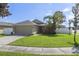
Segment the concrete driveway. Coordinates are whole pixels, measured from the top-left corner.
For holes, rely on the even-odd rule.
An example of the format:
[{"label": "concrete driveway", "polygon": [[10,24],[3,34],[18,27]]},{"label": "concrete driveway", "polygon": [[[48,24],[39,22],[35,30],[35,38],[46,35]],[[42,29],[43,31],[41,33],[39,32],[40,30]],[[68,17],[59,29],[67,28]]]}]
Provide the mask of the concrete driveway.
[{"label": "concrete driveway", "polygon": [[25,36],[4,36],[6,37],[1,37],[0,40],[0,45],[5,45],[10,43],[16,40],[24,37]]}]

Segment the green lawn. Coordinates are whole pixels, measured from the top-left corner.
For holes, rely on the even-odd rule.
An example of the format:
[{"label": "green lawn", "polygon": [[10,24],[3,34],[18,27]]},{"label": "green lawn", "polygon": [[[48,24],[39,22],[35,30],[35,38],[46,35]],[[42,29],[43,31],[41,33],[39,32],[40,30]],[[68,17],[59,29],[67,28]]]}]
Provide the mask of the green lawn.
[{"label": "green lawn", "polygon": [[79,54],[47,54],[49,55],[45,54],[34,54],[28,53],[16,52],[1,52],[0,50],[0,56],[79,56]]},{"label": "green lawn", "polygon": [[[34,35],[31,36],[27,36],[18,40],[17,40],[14,42],[10,43],[10,45],[22,46],[33,47],[51,47],[49,48],[56,47],[71,47],[72,46],[74,42],[73,39],[73,35],[63,34],[59,34],[55,35],[38,35],[34,36]],[[77,42],[79,42],[79,35],[77,35]]]},{"label": "green lawn", "polygon": [[6,36],[1,34],[0,33],[0,37]]},{"label": "green lawn", "polygon": [[37,56],[39,54],[35,54],[25,53],[13,52],[0,52],[0,56]]}]

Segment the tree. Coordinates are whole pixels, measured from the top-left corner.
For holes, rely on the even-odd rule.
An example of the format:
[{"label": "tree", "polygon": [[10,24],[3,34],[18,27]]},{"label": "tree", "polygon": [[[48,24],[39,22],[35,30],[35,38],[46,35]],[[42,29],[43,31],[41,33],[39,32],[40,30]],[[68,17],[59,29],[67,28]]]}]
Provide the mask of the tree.
[{"label": "tree", "polygon": [[45,28],[48,30],[48,33],[52,33],[52,16],[45,16],[43,20],[46,20],[47,18],[47,24]]},{"label": "tree", "polygon": [[56,33],[56,29],[59,25],[60,24],[64,22],[65,14],[64,16],[63,12],[59,11],[56,11],[53,16],[53,33],[55,34]]},{"label": "tree", "polygon": [[0,3],[0,17],[2,17],[2,18],[7,16],[11,15],[11,14],[8,9],[9,7],[7,3]]},{"label": "tree", "polygon": [[69,36],[71,33],[71,23],[74,21],[70,20],[69,20]]},{"label": "tree", "polygon": [[44,17],[44,20],[49,19],[47,21],[49,29],[49,33],[50,32],[54,34],[56,34],[56,29],[60,24],[64,22],[64,20],[65,16],[64,16],[63,12],[59,11],[57,11],[53,14],[55,15],[49,16]]},{"label": "tree", "polygon": [[74,15],[74,45],[77,46],[78,46],[78,43],[76,41],[76,35],[77,25],[79,18],[79,4],[74,4],[76,5],[72,7],[72,11]]}]

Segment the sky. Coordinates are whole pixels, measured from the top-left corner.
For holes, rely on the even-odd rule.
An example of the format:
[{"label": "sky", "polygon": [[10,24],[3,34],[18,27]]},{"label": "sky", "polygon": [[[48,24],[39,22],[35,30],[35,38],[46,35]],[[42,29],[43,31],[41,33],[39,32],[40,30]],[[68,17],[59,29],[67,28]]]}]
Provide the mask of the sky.
[{"label": "sky", "polygon": [[7,5],[11,6],[9,8],[10,13],[11,13],[13,14],[0,20],[2,22],[8,22],[15,23],[27,20],[39,19],[39,20],[43,21],[43,18],[46,16],[51,15],[55,14],[53,13],[57,11],[62,11],[66,17],[65,21],[66,20],[67,21],[63,24],[67,24],[67,22],[68,20],[73,18],[72,10],[72,6],[75,4],[69,3],[12,3]]}]

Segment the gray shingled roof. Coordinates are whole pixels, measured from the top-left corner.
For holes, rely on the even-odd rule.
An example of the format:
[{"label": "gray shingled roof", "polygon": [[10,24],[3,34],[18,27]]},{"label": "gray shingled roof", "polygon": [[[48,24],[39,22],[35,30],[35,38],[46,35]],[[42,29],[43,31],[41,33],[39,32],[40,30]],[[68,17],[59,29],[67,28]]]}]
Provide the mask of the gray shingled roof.
[{"label": "gray shingled roof", "polygon": [[31,21],[27,20],[25,21],[21,21],[23,22],[16,23],[16,25],[37,25],[37,24]]},{"label": "gray shingled roof", "polygon": [[0,25],[3,26],[8,26],[19,25],[33,25],[44,26],[45,24],[40,23],[42,24],[36,24],[40,22],[41,21],[37,21],[37,23],[36,23],[32,21],[27,20],[25,21],[19,22],[15,24],[10,23],[6,22],[0,22]]},{"label": "gray shingled roof", "polygon": [[45,23],[37,19],[36,19],[31,22],[33,22],[37,24],[43,24]]}]

